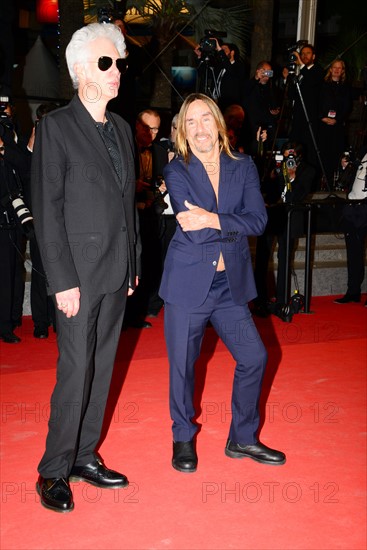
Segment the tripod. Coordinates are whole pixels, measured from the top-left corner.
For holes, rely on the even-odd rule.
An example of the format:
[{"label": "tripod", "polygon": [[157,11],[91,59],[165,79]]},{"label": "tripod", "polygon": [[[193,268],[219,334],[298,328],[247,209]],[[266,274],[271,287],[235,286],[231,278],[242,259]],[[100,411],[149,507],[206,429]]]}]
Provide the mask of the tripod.
[{"label": "tripod", "polygon": [[[322,176],[322,180],[324,183],[328,192],[330,192],[330,187],[323,164],[320,153],[313,130],[311,121],[309,117],[308,112],[304,100],[300,87],[300,81],[298,76],[293,73],[289,73],[286,83],[280,115],[277,126],[272,145],[271,151],[275,150],[274,149],[279,130],[281,120],[284,112],[284,108],[288,97],[288,93],[290,82],[295,83],[305,117],[313,144],[321,170]],[[267,173],[264,171],[264,175]]]},{"label": "tripod", "polygon": [[298,76],[294,74],[294,78],[296,86],[305,116],[307,122],[311,137],[318,160],[321,169],[322,175],[322,180],[325,185],[328,192],[331,190],[329,184],[320,154],[320,153],[315,137],[312,126],[302,94],[300,87],[300,82]]},{"label": "tripod", "polygon": [[[198,91],[201,92],[215,100],[219,99],[219,90],[215,74],[214,66],[210,57],[207,53],[204,59],[200,61],[196,72],[200,73],[203,69],[204,64],[204,86],[200,85]],[[201,84],[203,78],[199,78],[200,84]]]}]

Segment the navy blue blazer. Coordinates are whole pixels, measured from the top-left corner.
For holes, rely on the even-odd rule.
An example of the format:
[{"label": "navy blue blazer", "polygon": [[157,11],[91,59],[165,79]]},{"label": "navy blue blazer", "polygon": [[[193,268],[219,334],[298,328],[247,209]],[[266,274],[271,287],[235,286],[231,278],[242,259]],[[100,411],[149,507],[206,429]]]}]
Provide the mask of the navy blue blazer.
[{"label": "navy blue blazer", "polygon": [[207,228],[196,231],[183,232],[179,225],[170,243],[165,262],[159,294],[164,301],[190,308],[200,306],[206,299],[214,277],[220,254],[222,251],[231,294],[235,303],[239,305],[247,303],[256,297],[256,289],[248,240],[248,236],[257,236],[263,234],[267,221],[266,209],[260,190],[258,171],[251,157],[237,153],[235,160],[224,153],[220,153],[220,173],[218,203],[205,167],[197,157],[192,154],[188,165],[180,156],[164,167],[164,176],[173,208],[176,214],[187,209],[184,200],[219,215],[221,230]]}]

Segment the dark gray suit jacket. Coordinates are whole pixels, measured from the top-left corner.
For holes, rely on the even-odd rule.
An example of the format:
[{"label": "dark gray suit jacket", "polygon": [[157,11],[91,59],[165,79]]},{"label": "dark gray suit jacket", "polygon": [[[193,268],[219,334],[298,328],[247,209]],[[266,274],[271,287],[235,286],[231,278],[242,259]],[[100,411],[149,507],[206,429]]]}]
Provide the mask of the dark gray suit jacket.
[{"label": "dark gray suit jacket", "polygon": [[122,118],[115,114],[110,116],[112,121],[121,157],[122,179],[117,175],[106,147],[91,116],[76,95],[67,106],[53,111],[42,119],[37,130],[32,162],[32,175],[31,182],[32,204],[37,241],[41,252],[44,269],[47,277],[48,293],[51,294],[79,286],[84,291],[102,294],[115,292],[120,288],[128,275],[131,287],[135,287],[135,277],[140,275],[140,242],[134,196],[135,190],[134,148],[130,127]]}]

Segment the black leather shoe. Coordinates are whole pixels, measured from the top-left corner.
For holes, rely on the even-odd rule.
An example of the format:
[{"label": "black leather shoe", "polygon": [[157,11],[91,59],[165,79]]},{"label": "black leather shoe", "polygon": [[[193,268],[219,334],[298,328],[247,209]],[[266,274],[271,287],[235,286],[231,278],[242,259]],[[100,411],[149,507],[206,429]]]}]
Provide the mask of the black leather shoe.
[{"label": "black leather shoe", "polygon": [[333,301],[337,304],[354,303],[359,303],[361,300],[360,295],[352,295],[347,293],[342,297]]},{"label": "black leather shoe", "polygon": [[97,458],[95,462],[82,466],[74,466],[70,472],[69,481],[73,482],[84,481],[100,488],[122,488],[128,486],[128,481],[125,475],[109,469]]},{"label": "black leather shoe", "polygon": [[40,327],[35,327],[34,330],[33,334],[35,338],[42,339],[47,339],[49,335],[48,328]]},{"label": "black leather shoe", "polygon": [[8,332],[0,334],[0,340],[2,340],[5,342],[3,343],[13,344],[21,342],[21,339],[16,335],[12,332]]},{"label": "black leather shoe", "polygon": [[277,302],[273,303],[269,303],[269,311],[273,314],[280,318],[283,322],[291,322],[293,317],[293,310],[291,306],[287,304],[284,304]]},{"label": "black leather shoe", "polygon": [[149,322],[144,320],[140,320],[136,321],[133,321],[128,323],[127,326],[133,328],[142,329],[147,328],[151,328],[152,326],[153,325]]},{"label": "black leather shoe", "polygon": [[228,457],[241,459],[244,458],[250,458],[260,463],[272,465],[283,465],[286,461],[286,455],[280,451],[275,450],[268,447],[259,442],[251,445],[242,445],[238,443],[233,443],[229,438],[225,449],[225,453]]},{"label": "black leather shoe", "polygon": [[192,473],[196,471],[197,467],[198,460],[193,441],[188,441],[186,442],[173,442],[173,452],[172,465],[177,471],[188,473]]},{"label": "black leather shoe", "polygon": [[44,478],[40,475],[36,484],[36,489],[39,495],[40,495],[41,503],[44,507],[54,511],[63,513],[72,511],[74,507],[73,496],[68,481],[64,478]]},{"label": "black leather shoe", "polygon": [[253,315],[257,316],[258,317],[265,318],[269,317],[270,313],[267,304],[263,302],[258,302],[257,304],[256,302],[252,311]]}]

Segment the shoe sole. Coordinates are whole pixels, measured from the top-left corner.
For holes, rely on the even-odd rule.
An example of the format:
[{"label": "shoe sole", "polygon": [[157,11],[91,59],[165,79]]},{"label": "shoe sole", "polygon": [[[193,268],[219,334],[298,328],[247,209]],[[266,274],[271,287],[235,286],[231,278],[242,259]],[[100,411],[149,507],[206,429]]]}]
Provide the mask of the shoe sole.
[{"label": "shoe sole", "polygon": [[186,469],[177,467],[172,461],[172,467],[176,470],[183,473],[195,473],[197,470],[197,468],[193,469]]},{"label": "shoe sole", "polygon": [[46,509],[59,513],[68,513],[74,510],[74,503],[72,503],[71,507],[68,509],[62,509],[55,507],[49,505],[42,500],[41,490],[38,483],[36,483],[36,490],[40,498],[41,505]]},{"label": "shoe sole", "polygon": [[361,301],[359,300],[351,300],[344,302],[334,301],[333,303],[340,305],[343,305],[353,303],[361,303]]},{"label": "shoe sole", "polygon": [[105,485],[103,485],[85,478],[76,476],[70,476],[69,478],[69,482],[75,483],[80,482],[85,482],[102,489],[112,489],[127,488],[129,484],[128,480],[125,484]]},{"label": "shoe sole", "polygon": [[282,461],[268,461],[251,456],[253,455],[248,455],[225,449],[225,455],[231,458],[235,459],[239,459],[248,458],[262,464],[278,466],[276,465],[282,465],[286,463],[286,458]]}]

